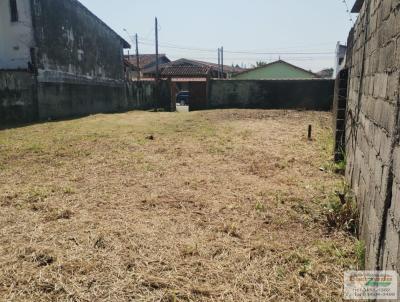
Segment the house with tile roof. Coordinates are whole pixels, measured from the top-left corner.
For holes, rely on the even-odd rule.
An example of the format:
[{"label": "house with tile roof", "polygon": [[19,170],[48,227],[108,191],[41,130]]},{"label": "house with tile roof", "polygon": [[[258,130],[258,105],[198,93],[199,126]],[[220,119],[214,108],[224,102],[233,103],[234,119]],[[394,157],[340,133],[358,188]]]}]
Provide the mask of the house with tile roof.
[{"label": "house with tile roof", "polygon": [[[139,70],[141,77],[146,76],[147,70],[155,70],[157,58],[156,54],[139,54],[139,69],[137,66],[137,55],[124,55],[125,62],[125,66],[129,67],[129,73],[133,81],[138,75]],[[158,58],[160,66],[172,62],[165,54],[159,54]]]},{"label": "house with tile roof", "polygon": [[312,72],[299,67],[289,63],[282,60],[276,61],[257,68],[247,70],[243,72],[237,74],[233,76],[234,79],[243,80],[257,80],[280,79],[309,79],[318,78],[318,76]]},{"label": "house with tile roof", "polygon": [[[218,64],[207,62],[195,60],[191,60],[182,58],[181,59],[164,64],[161,64],[159,67],[161,77],[168,78],[205,78],[203,79],[212,78],[219,78],[219,68]],[[221,78],[230,78],[232,75],[243,71],[243,69],[224,65],[223,73],[221,73]],[[155,66],[154,66],[143,70],[144,77],[151,77],[149,78],[155,77],[156,70]]]}]

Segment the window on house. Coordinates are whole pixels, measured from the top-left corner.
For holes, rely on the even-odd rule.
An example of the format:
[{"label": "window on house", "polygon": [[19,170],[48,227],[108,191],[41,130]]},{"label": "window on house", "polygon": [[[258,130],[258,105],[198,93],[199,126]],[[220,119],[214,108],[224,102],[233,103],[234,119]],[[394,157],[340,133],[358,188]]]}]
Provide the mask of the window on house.
[{"label": "window on house", "polygon": [[17,4],[16,0],[10,0],[10,6],[11,18],[11,22],[18,22],[18,11]]}]

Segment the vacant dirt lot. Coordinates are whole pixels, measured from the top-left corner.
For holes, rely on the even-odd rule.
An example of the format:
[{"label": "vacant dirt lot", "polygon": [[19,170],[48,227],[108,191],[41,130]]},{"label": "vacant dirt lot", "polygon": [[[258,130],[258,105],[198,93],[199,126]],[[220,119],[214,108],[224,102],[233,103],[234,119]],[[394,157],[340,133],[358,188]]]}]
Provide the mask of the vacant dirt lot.
[{"label": "vacant dirt lot", "polygon": [[[330,114],[310,112],[247,110],[228,110],[190,113],[161,113],[139,112],[111,115],[98,115],[71,121],[48,123],[0,131],[0,301],[341,301],[343,271],[356,264],[354,240],[343,233],[328,231],[323,206],[335,188],[341,185],[341,177],[320,169],[331,158]],[[306,138],[308,124],[314,125],[314,141],[309,142]]]}]

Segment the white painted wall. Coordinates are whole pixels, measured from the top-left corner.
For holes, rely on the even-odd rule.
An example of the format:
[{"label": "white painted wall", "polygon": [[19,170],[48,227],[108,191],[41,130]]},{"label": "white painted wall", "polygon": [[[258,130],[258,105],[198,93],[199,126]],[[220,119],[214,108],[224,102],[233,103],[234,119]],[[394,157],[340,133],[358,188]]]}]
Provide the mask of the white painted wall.
[{"label": "white painted wall", "polygon": [[26,69],[28,66],[28,62],[31,61],[30,56],[30,48],[33,47],[33,33],[31,13],[30,4],[30,0],[17,0],[18,14],[19,18],[18,22],[11,22],[10,4],[10,0],[0,0],[0,69]]}]

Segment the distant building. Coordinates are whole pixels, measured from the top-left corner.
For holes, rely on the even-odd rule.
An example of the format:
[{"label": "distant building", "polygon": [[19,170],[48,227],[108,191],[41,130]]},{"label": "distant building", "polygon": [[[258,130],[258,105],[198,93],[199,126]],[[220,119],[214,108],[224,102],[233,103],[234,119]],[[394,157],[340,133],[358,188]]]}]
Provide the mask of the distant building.
[{"label": "distant building", "polygon": [[129,82],[136,81],[140,75],[140,77],[142,76],[140,71],[137,67],[137,63],[136,66],[126,59],[124,59],[124,65],[125,81]]},{"label": "distant building", "polygon": [[235,79],[252,80],[282,79],[306,79],[319,78],[316,74],[286,62],[282,60],[279,60],[260,67],[255,68],[247,70],[232,77]]},{"label": "distant building", "polygon": [[68,116],[120,110],[126,100],[124,84],[124,72],[123,49],[131,47],[126,41],[91,12],[77,0],[1,0],[0,5],[0,74],[14,83],[12,87],[18,87],[14,95],[0,96],[0,118],[28,120],[68,117]]},{"label": "distant building", "polygon": [[[130,65],[131,66],[131,70],[135,71],[130,75],[134,78],[131,80],[136,80],[138,75],[136,71],[140,70],[140,76],[143,77],[147,74],[149,70],[155,70],[155,67],[157,63],[157,56],[154,54],[142,54],[140,55],[139,56],[139,68],[138,70],[137,64],[137,56],[135,55],[125,55],[126,64]],[[164,54],[159,54],[158,58],[160,66],[168,63],[172,61]]]},{"label": "distant building", "polygon": [[336,52],[335,61],[335,71],[334,76],[336,77],[337,75],[344,66],[345,64],[346,59],[347,47],[346,45],[342,45],[339,41],[337,44],[335,54]]},{"label": "distant building", "polygon": [[[207,62],[195,60],[184,59],[181,59],[160,65],[160,74],[162,77],[173,78],[220,78],[230,78],[235,74],[244,70],[242,68],[229,66],[224,65],[223,71],[219,68],[218,64]],[[145,77],[155,77],[155,67],[150,68],[143,71]]]}]

